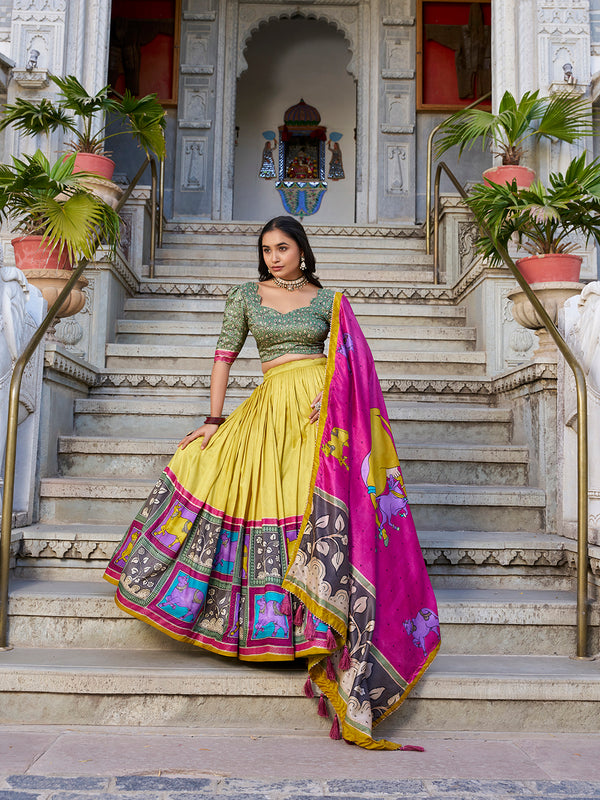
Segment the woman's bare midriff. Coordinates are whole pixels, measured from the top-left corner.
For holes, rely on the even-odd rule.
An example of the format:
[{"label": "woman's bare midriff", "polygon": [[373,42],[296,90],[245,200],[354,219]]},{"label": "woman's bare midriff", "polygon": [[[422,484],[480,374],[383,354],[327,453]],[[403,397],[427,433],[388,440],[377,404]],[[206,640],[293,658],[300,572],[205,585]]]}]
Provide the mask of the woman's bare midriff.
[{"label": "woman's bare midriff", "polygon": [[266,362],[262,362],[262,369],[264,375],[269,369],[287,362],[306,359],[314,359],[323,358],[325,354],[321,353],[319,354],[286,354]]}]

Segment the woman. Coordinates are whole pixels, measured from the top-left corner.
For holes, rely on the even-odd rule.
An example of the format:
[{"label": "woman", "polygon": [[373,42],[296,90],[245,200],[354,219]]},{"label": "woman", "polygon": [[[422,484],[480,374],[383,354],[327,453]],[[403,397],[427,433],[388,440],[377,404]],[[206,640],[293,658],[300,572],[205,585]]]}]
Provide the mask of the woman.
[{"label": "woman", "polygon": [[[211,377],[210,412],[203,425],[187,434],[112,558],[104,577],[118,585],[116,603],[124,610],[175,637],[221,654],[248,660],[286,660],[308,656],[310,675],[304,690],[310,698],[320,688],[319,715],[329,716],[326,697],[335,712],[331,735],[374,749],[402,749],[398,744],[372,738],[372,727],[397,708],[432,660],[440,641],[435,602],[409,511],[389,422],[369,349],[345,297],[321,286],[315,274],[315,259],[303,227],[291,217],[278,217],[265,224],[258,241],[259,280],[236,287],[229,293]],[[265,381],[226,419],[221,416],[230,369],[250,330],[257,341]],[[329,357],[323,357],[324,341],[330,335]]]}]

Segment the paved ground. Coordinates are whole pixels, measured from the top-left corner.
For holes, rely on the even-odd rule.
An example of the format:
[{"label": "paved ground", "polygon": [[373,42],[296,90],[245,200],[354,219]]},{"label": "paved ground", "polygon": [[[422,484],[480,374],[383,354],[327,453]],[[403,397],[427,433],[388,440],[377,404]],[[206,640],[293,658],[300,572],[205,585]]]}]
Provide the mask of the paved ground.
[{"label": "paved ground", "polygon": [[0,729],[0,800],[197,800],[313,800],[359,800],[398,800],[408,798],[416,800],[578,800],[600,800],[600,734],[523,734],[455,732],[407,732],[404,742],[425,746],[425,752],[369,752],[329,739],[321,732],[278,735],[264,731],[141,729],[110,727],[9,726]]}]

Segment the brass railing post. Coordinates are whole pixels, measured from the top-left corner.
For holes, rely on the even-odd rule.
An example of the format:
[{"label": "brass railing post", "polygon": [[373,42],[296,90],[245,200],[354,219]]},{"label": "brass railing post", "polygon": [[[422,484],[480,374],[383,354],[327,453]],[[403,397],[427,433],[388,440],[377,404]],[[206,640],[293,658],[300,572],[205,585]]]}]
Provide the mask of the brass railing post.
[{"label": "brass railing post", "polygon": [[[73,271],[63,289],[15,363],[10,383],[7,432],[5,455],[5,469],[0,536],[0,650],[10,649],[8,642],[8,607],[10,551],[14,494],[14,479],[16,456],[19,397],[23,373],[26,366],[66,298],[90,261],[84,258]],[[146,169],[149,161],[153,163],[148,156],[120,199],[115,209],[116,213],[120,211]]]},{"label": "brass railing post", "polygon": [[[425,222],[426,232],[426,254],[430,256],[431,252],[431,183],[433,159],[433,142],[435,135],[446,121],[442,121],[432,129],[428,137],[427,144],[426,181],[426,218]],[[492,95],[490,91],[469,105],[464,108],[464,110],[474,107],[487,99]]]},{"label": "brass railing post", "polygon": [[[491,240],[500,256],[527,297],[574,374],[576,386],[578,423],[577,434],[577,491],[578,495],[577,550],[577,644],[576,657],[582,659],[587,658],[588,616],[588,450],[587,384],[584,371],[535,293],[523,277],[506,249],[500,245],[496,238],[485,224],[480,223],[481,229]],[[439,244],[439,184],[442,170],[446,173],[461,196],[466,199],[468,195],[456,177],[444,162],[439,162],[436,172],[435,184],[434,247],[434,277],[438,272]]]}]

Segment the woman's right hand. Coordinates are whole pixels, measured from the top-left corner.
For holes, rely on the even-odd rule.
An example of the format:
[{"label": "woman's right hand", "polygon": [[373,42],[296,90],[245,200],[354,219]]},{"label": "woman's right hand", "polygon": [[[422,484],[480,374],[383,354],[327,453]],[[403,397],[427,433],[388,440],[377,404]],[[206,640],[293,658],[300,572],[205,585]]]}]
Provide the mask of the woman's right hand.
[{"label": "woman's right hand", "polygon": [[214,424],[203,424],[203,425],[187,434],[179,443],[177,446],[183,450],[192,442],[198,438],[203,437],[203,441],[201,445],[201,450],[205,449],[210,439],[218,429],[219,426]]}]

